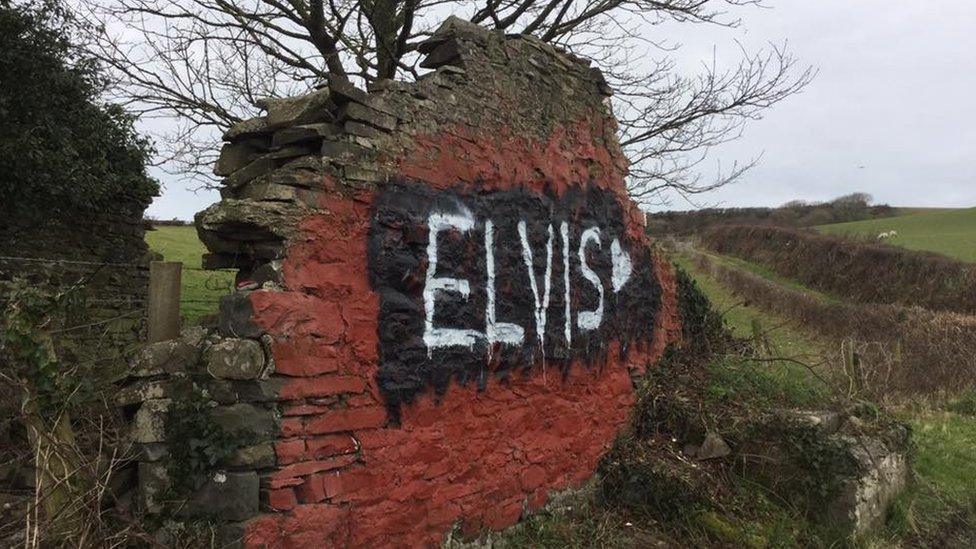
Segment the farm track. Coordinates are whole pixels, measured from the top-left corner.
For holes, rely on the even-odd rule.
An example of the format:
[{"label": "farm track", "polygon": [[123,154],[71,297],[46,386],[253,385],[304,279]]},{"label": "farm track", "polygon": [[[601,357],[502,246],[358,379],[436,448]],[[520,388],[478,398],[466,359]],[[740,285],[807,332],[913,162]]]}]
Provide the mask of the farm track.
[{"label": "farm track", "polygon": [[685,247],[683,253],[696,268],[730,289],[742,299],[760,308],[793,320],[801,327],[843,347],[852,347],[859,357],[857,383],[872,393],[871,397],[920,394],[944,394],[976,388],[976,317],[953,313],[935,312],[920,308],[883,304],[862,304],[842,302],[820,293],[792,285],[788,286],[735,264],[733,260]]},{"label": "farm track", "polygon": [[[900,499],[888,523],[864,547],[916,547],[949,548],[976,547],[976,465],[971,458],[976,436],[976,415],[948,411],[964,392],[961,386],[933,394],[911,394],[890,403],[893,414],[910,425],[915,435],[915,483]],[[764,277],[762,268],[743,261],[697,250],[689,244],[678,245],[683,264],[692,266],[695,275],[716,284],[745,302],[747,306],[768,313],[771,319],[792,320],[782,330],[835,341],[840,333],[835,327],[823,331],[821,322],[792,316],[791,300],[807,301],[827,310],[838,306],[860,308],[865,305],[838,304],[836,298],[808,289],[792,281],[782,284],[775,280],[776,276]],[[973,317],[950,315],[967,324],[976,321]],[[827,362],[837,368],[837,357],[827,357]]]}]

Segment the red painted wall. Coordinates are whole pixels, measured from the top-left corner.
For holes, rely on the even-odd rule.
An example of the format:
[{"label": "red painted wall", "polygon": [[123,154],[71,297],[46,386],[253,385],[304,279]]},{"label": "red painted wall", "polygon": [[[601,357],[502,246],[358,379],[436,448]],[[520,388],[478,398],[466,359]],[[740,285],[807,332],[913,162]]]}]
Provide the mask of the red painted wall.
[{"label": "red painted wall", "polygon": [[[279,469],[266,480],[268,512],[248,523],[246,542],[250,547],[402,547],[437,546],[456,521],[469,533],[511,526],[525,513],[544,506],[549,492],[578,486],[588,478],[627,420],[635,399],[631,373],[642,373],[680,333],[673,273],[663,261],[654,266],[663,290],[654,341],[633,347],[625,357],[614,344],[603,365],[573,366],[567,378],[539,367],[501,383],[491,381],[485,391],[453,384],[442,398],[430,393],[402,407],[402,424],[388,427],[386,410],[377,387],[379,298],[369,287],[366,250],[373,190],[342,194],[330,180],[325,182],[331,192],[320,212],[302,221],[302,238],[293,239],[284,263],[286,291],[251,293],[255,321],[272,336],[277,375],[287,380],[279,396],[283,413],[277,451]],[[619,160],[595,138],[607,134],[606,119],[598,117],[554,132],[549,142],[534,142],[499,132],[471,135],[459,129],[415,139],[415,149],[394,160],[398,174],[441,188],[462,184],[481,189],[548,188],[556,192],[586,181],[617,193],[629,214],[628,227],[633,242],[646,242],[640,212],[626,200]]]}]

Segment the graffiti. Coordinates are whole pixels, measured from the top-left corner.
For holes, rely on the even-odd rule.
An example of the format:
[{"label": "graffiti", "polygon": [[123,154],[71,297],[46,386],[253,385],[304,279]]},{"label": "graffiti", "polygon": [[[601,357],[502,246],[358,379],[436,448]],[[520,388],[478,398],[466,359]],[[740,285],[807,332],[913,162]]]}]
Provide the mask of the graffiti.
[{"label": "graffiti", "polygon": [[648,251],[628,243],[621,208],[614,194],[594,188],[575,188],[558,197],[520,190],[465,194],[457,191],[438,191],[419,185],[401,182],[382,193],[375,203],[370,228],[370,275],[373,288],[380,293],[380,388],[393,410],[431,385],[442,394],[452,379],[462,383],[473,381],[483,388],[488,375],[506,376],[540,365],[557,365],[566,375],[573,361],[587,364],[604,355],[612,341],[626,346],[651,340],[659,290]]},{"label": "graffiti", "polygon": [[[470,299],[471,283],[465,279],[439,277],[434,274],[437,270],[439,232],[450,230],[468,233],[477,223],[469,209],[465,208],[461,214],[434,212],[428,216],[428,235],[426,281],[424,289],[425,319],[424,341],[430,355],[435,348],[459,346],[471,349],[480,341],[486,341],[489,347],[495,344],[520,345],[524,342],[524,328],[518,324],[497,321],[494,224],[490,219],[484,221],[484,249],[486,270],[485,287],[486,296],[485,331],[435,327],[434,316],[438,294],[457,293],[465,300]],[[533,251],[528,236],[526,220],[520,220],[517,225],[522,256],[534,302],[535,331],[540,347],[544,347],[552,284],[554,233],[552,224],[548,225],[543,295],[540,300],[539,284],[534,269]],[[591,284],[598,294],[596,310],[578,312],[577,322],[579,330],[596,330],[602,321],[604,309],[604,283],[587,262],[587,247],[591,244],[598,249],[602,248],[599,227],[590,227],[582,233],[578,249],[579,268],[584,278]],[[615,293],[620,291],[629,278],[631,267],[629,256],[621,247],[619,238],[612,241],[612,286]],[[569,308],[571,290],[569,274],[570,248],[568,223],[564,221],[560,225],[564,266],[564,304]],[[564,315],[566,346],[570,348],[572,340],[572,314],[568,308]]]}]

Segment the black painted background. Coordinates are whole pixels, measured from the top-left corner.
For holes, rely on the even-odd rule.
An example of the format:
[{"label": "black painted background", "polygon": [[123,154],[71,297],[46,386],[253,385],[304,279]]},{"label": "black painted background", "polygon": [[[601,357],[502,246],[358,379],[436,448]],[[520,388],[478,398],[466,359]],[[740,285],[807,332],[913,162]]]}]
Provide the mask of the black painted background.
[{"label": "black painted background", "polygon": [[[506,377],[517,371],[540,367],[544,358],[548,370],[568,375],[572,359],[588,365],[600,362],[610,341],[619,341],[625,350],[632,344],[651,342],[661,291],[653,271],[649,250],[627,240],[622,209],[614,194],[592,187],[571,189],[558,198],[548,193],[538,194],[523,190],[470,192],[438,191],[417,183],[400,182],[387,187],[374,203],[369,238],[369,270],[372,287],[380,294],[379,333],[380,355],[379,386],[395,419],[401,406],[429,387],[443,395],[452,379],[462,384],[474,382],[483,390],[490,375]],[[438,292],[434,326],[485,330],[486,280],[484,221],[490,218],[494,225],[497,321],[515,323],[523,327],[526,336],[522,346],[496,345],[490,354],[484,341],[471,350],[462,347],[435,349],[430,357],[423,340],[425,318],[423,296],[427,267],[428,215],[434,211],[458,213],[462,204],[475,215],[475,227],[468,232],[444,231],[439,232],[437,276],[468,279],[472,293],[467,301],[454,292]],[[539,346],[535,326],[534,301],[517,228],[519,220],[525,220],[541,299],[543,292],[549,223],[554,231],[552,276],[544,352]],[[578,250],[582,231],[594,226],[601,228],[601,249],[591,242],[587,248],[587,263],[599,276],[604,286],[604,320],[596,331],[582,332],[576,325],[576,313],[597,307],[598,293],[591,283],[583,278],[579,267]],[[572,346],[567,349],[565,335],[563,248],[559,227],[564,220],[569,222]],[[610,247],[616,237],[633,262],[632,276],[618,294],[611,287],[612,265]]]}]

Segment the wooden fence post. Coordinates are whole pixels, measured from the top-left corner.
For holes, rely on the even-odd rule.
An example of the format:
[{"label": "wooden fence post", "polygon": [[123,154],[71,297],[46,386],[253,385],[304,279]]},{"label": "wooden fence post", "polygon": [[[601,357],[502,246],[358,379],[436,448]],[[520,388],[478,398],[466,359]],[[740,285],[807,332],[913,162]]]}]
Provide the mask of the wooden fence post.
[{"label": "wooden fence post", "polygon": [[148,342],[153,343],[178,337],[180,329],[180,312],[181,278],[182,262],[152,261],[150,265],[149,298],[148,305]]}]

